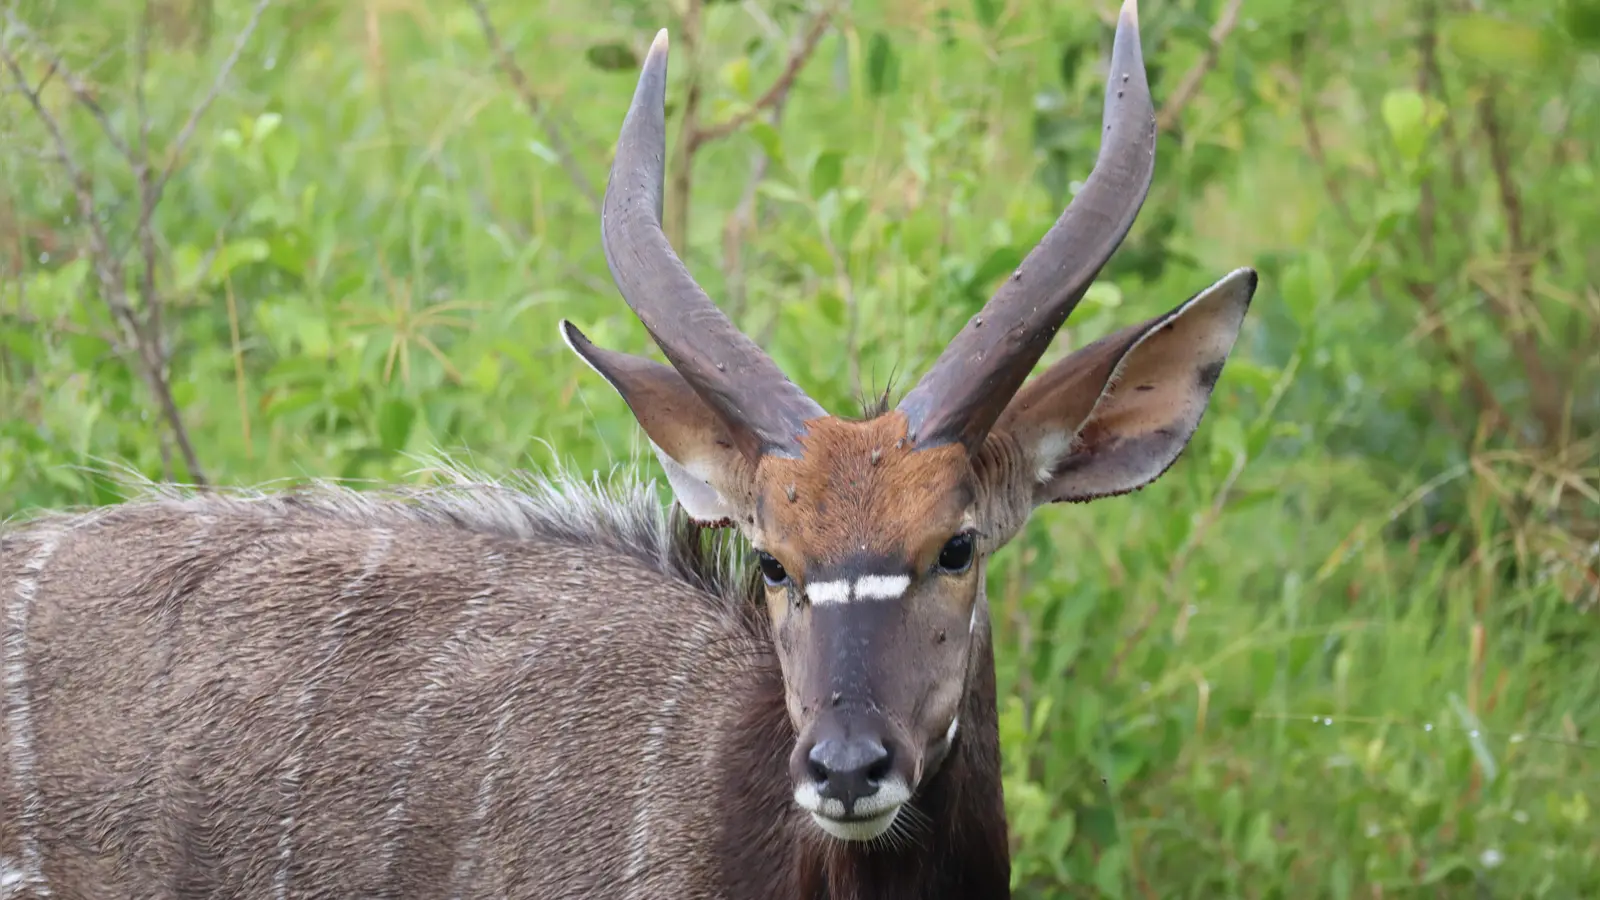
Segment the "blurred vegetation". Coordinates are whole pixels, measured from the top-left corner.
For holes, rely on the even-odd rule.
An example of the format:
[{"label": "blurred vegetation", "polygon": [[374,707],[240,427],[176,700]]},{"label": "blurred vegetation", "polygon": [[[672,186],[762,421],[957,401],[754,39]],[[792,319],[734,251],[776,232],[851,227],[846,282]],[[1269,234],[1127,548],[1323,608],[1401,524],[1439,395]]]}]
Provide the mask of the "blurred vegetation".
[{"label": "blurred vegetation", "polygon": [[[1600,241],[1600,1],[1145,0],[1143,44],[1163,128],[1155,183],[1137,226],[1046,359],[1177,303],[1236,265],[1258,266],[1263,288],[1190,452],[1159,483],[1132,497],[1044,510],[990,568],[1018,897],[1554,897],[1600,896],[1600,627]],[[312,476],[405,481],[435,447],[495,472],[567,459],[585,468],[655,464],[621,400],[559,343],[555,322],[568,316],[604,346],[647,353],[648,338],[609,284],[594,205],[644,48],[659,26],[673,30],[669,232],[705,287],[820,403],[851,412],[863,393],[906,388],[1051,223],[1095,158],[1112,0],[605,0],[540,3],[397,0],[17,0],[6,5],[0,131],[0,510],[115,501],[107,462],[181,480],[241,485]]]}]

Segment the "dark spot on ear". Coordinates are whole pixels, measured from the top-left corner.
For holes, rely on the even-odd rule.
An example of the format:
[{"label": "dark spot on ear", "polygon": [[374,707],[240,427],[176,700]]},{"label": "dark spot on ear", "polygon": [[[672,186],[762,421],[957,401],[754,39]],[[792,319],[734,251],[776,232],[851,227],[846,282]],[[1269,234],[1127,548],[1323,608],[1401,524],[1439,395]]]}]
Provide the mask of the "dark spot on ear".
[{"label": "dark spot on ear", "polygon": [[715,442],[716,446],[726,449],[731,449],[732,445],[730,442],[722,439],[717,439]]},{"label": "dark spot on ear", "polygon": [[1146,392],[1154,390],[1156,386],[1149,384],[1144,384],[1136,387],[1136,391],[1142,392]]},{"label": "dark spot on ear", "polygon": [[946,631],[942,630],[938,630],[936,637],[936,643],[941,644],[945,643],[947,639]]},{"label": "dark spot on ear", "polygon": [[1203,391],[1211,391],[1219,378],[1224,366],[1224,360],[1217,360],[1201,367],[1198,372],[1197,380],[1200,387]]}]

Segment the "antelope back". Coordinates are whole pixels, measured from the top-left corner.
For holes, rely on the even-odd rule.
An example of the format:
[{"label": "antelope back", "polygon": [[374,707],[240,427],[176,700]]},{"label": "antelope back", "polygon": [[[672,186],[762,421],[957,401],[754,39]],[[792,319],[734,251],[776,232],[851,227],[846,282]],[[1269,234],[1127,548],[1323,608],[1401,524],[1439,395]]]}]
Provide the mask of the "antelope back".
[{"label": "antelope back", "polygon": [[84,516],[57,516],[5,532],[0,548],[5,715],[0,716],[0,893],[8,897],[583,897],[716,897],[714,847],[729,804],[714,797],[754,673],[775,671],[744,579],[702,549],[697,529],[666,522],[651,492],[638,489],[619,499],[570,485],[538,495],[488,487],[379,499],[323,490],[296,498],[154,500]]}]

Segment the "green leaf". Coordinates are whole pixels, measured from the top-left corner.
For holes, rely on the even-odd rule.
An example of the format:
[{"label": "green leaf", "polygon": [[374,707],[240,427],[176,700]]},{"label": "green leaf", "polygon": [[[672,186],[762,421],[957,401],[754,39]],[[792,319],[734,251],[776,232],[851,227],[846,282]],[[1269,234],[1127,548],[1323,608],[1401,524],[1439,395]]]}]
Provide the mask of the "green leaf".
[{"label": "green leaf", "polygon": [[1562,24],[1568,35],[1580,46],[1590,48],[1600,47],[1600,0],[1569,0],[1564,5],[1561,15]]},{"label": "green leaf", "polygon": [[993,28],[997,22],[1001,11],[1004,5],[1000,0],[972,0],[972,4],[975,15],[979,22],[986,28]]},{"label": "green leaf", "polygon": [[485,394],[491,394],[499,384],[501,377],[501,368],[499,357],[491,353],[485,353],[467,374],[468,380],[481,392]]},{"label": "green leaf", "polygon": [[731,89],[733,93],[740,97],[749,97],[751,93],[751,64],[748,56],[740,56],[728,61],[721,66],[719,72],[719,80]]},{"label": "green leaf", "polygon": [[969,282],[969,287],[974,290],[982,291],[995,279],[1013,272],[1023,259],[1023,252],[1013,246],[1007,245],[995,248],[975,270]]},{"label": "green leaf", "polygon": [[1259,811],[1252,817],[1245,845],[1243,856],[1246,861],[1254,864],[1265,870],[1274,869],[1277,856],[1277,844],[1273,837],[1271,815],[1265,811]]},{"label": "green leaf", "polygon": [[396,452],[403,449],[409,436],[416,414],[415,407],[401,398],[390,398],[385,400],[379,408],[377,420],[378,434],[381,446],[385,451]]},{"label": "green leaf", "polygon": [[810,175],[810,192],[813,199],[817,199],[838,186],[842,178],[842,166],[843,156],[841,152],[834,150],[826,150],[819,154],[813,163]]},{"label": "green leaf", "polygon": [[888,36],[883,32],[875,32],[869,40],[867,63],[867,80],[869,92],[873,97],[881,97],[894,92],[899,85],[899,63],[897,54]]},{"label": "green leaf", "polygon": [[268,112],[260,115],[256,118],[252,131],[252,139],[258,143],[264,140],[274,132],[282,124],[282,118],[280,114]]},{"label": "green leaf", "polygon": [[560,163],[560,158],[556,151],[541,141],[531,138],[527,143],[528,150],[535,156],[547,163],[555,165]]},{"label": "green leaf", "polygon": [[1471,865],[1466,859],[1459,855],[1452,855],[1432,864],[1421,878],[1415,884],[1419,887],[1439,883],[1457,871],[1471,873]]},{"label": "green leaf", "polygon": [[586,51],[586,58],[591,65],[603,71],[630,71],[638,68],[640,62],[635,52],[625,43],[618,41],[611,41],[590,46]]},{"label": "green leaf", "polygon": [[747,128],[748,133],[756,140],[769,159],[777,166],[783,166],[785,157],[780,133],[768,121],[755,120]]},{"label": "green leaf", "polygon": [[849,202],[840,220],[839,231],[840,241],[847,245],[851,242],[866,218],[869,208],[865,199],[857,196]]},{"label": "green leaf", "polygon": [[800,204],[804,204],[804,198],[791,185],[777,181],[765,180],[757,187],[758,192],[781,202]]},{"label": "green leaf", "polygon": [[1096,866],[1093,879],[1095,887],[1106,897],[1119,898],[1125,896],[1123,875],[1125,868],[1125,860],[1126,850],[1121,843],[1105,848]]},{"label": "green leaf", "polygon": [[1386,94],[1381,104],[1381,113],[1396,148],[1403,159],[1409,163],[1417,162],[1425,148],[1430,130],[1427,123],[1427,104],[1420,93],[1412,89],[1397,89]]},{"label": "green leaf", "polygon": [[1097,281],[1091,285],[1085,293],[1083,300],[1090,308],[1111,309],[1119,307],[1123,300],[1123,294],[1119,286],[1109,281]]},{"label": "green leaf", "polygon": [[270,251],[269,243],[259,238],[247,238],[225,244],[216,254],[206,275],[206,282],[213,286],[220,285],[231,273],[237,267],[266,259]]},{"label": "green leaf", "polygon": [[1220,799],[1220,832],[1225,840],[1230,839],[1236,832],[1243,810],[1243,798],[1242,793],[1237,785],[1231,785],[1225,790]]},{"label": "green leaf", "polygon": [[818,310],[829,323],[835,326],[843,326],[845,310],[842,298],[835,291],[828,290],[818,294],[815,301]]}]

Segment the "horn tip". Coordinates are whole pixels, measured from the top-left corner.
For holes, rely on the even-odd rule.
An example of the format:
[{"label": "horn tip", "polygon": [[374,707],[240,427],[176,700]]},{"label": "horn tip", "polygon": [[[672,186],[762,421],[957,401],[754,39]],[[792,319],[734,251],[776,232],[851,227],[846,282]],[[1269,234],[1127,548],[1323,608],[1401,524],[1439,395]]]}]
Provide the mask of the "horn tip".
[{"label": "horn tip", "polygon": [[649,52],[649,56],[665,55],[669,49],[669,37],[667,28],[661,28],[653,40]]},{"label": "horn tip", "polygon": [[1259,273],[1252,267],[1243,267],[1240,272],[1246,280],[1246,288],[1249,293],[1254,294],[1259,284]]},{"label": "horn tip", "polygon": [[585,335],[569,320],[562,318],[559,322],[558,327],[563,340],[572,351],[583,355],[578,345],[590,343]]},{"label": "horn tip", "polygon": [[1120,11],[1119,19],[1135,27],[1139,26],[1138,15],[1138,7],[1137,0],[1125,0]]}]

